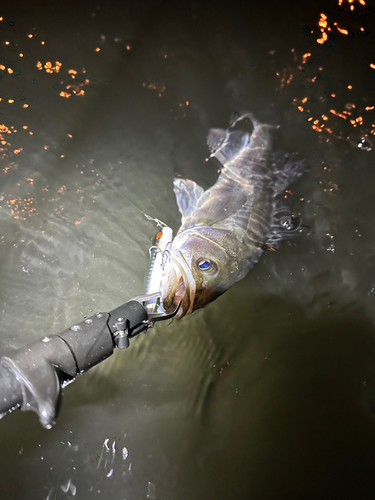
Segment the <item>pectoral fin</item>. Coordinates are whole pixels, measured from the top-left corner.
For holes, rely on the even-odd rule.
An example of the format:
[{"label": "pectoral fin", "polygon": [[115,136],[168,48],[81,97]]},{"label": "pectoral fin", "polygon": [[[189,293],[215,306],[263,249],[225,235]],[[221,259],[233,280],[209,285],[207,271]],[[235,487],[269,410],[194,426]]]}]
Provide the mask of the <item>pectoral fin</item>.
[{"label": "pectoral fin", "polygon": [[198,208],[199,204],[199,200],[204,193],[204,189],[198,185],[193,181],[187,179],[183,179],[175,178],[174,181],[174,190],[176,197],[177,204],[182,217],[186,217],[190,215],[194,210]]}]

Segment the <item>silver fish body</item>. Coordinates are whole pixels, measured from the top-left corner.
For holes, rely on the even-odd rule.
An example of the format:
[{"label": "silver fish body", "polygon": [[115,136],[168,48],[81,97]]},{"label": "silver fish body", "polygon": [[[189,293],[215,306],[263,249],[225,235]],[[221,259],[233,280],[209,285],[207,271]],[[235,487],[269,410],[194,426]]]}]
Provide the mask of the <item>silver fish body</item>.
[{"label": "silver fish body", "polygon": [[[258,122],[251,113],[243,113],[234,120],[228,130],[212,129],[207,140],[212,155],[222,163],[221,172],[215,184],[205,191],[192,180],[174,179],[174,189],[178,206],[182,216],[182,224],[169,249],[169,256],[164,269],[162,294],[165,309],[171,307],[181,300],[180,317],[190,313],[212,301],[248,274],[249,270],[256,264],[267,245],[275,247],[284,239],[299,231],[299,227],[285,208],[280,203],[280,194],[305,171],[305,162],[296,160],[293,154],[273,152],[276,127]],[[254,127],[250,133],[240,124],[244,124],[249,119]]]}]

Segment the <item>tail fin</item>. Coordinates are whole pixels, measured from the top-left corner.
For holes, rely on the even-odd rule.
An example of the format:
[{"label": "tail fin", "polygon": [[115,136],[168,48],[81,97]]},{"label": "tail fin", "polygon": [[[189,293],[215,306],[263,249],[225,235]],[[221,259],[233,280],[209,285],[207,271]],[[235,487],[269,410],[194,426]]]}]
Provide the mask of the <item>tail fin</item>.
[{"label": "tail fin", "polygon": [[250,139],[249,137],[249,133],[238,130],[211,129],[207,138],[207,143],[211,152],[210,157],[216,157],[223,165],[228,161],[235,156],[244,148],[248,145]]},{"label": "tail fin", "polygon": [[255,117],[251,112],[248,112],[243,110],[241,111],[236,113],[232,113],[230,120],[230,128],[235,128],[236,124],[246,119],[250,120],[254,128],[258,126],[262,125]]}]

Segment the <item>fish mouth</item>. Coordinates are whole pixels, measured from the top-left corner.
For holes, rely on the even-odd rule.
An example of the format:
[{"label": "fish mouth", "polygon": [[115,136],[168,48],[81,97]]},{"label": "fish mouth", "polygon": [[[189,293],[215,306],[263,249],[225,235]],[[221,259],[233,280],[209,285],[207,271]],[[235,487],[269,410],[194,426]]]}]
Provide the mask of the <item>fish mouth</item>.
[{"label": "fish mouth", "polygon": [[180,318],[192,312],[195,298],[196,286],[191,269],[180,250],[171,248],[168,252],[167,262],[165,263],[162,287],[162,298],[163,306],[167,311],[173,307],[174,309],[181,301],[181,306],[175,318]]}]

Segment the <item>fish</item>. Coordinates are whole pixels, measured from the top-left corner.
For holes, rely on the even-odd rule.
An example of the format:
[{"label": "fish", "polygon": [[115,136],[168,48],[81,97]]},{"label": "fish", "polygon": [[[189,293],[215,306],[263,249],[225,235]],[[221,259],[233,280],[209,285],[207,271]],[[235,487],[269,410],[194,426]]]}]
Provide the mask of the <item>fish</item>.
[{"label": "fish", "polygon": [[167,310],[180,304],[177,317],[181,318],[203,307],[213,301],[236,283],[244,278],[258,261],[266,248],[276,249],[283,240],[301,233],[303,228],[300,218],[291,214],[283,204],[285,189],[306,171],[306,162],[293,153],[275,151],[277,126],[259,122],[252,113],[244,111],[233,117],[227,129],[210,129],[207,139],[210,156],[220,163],[220,174],[215,184],[206,190],[190,179],[174,178],[174,190],[178,207],[181,214],[181,225],[167,252],[162,275],[161,293],[163,306]]}]

